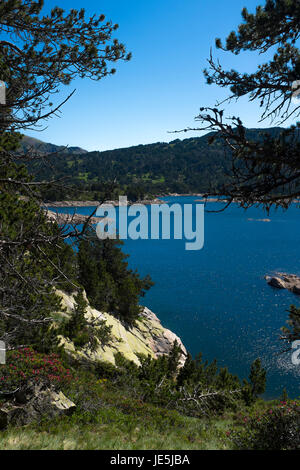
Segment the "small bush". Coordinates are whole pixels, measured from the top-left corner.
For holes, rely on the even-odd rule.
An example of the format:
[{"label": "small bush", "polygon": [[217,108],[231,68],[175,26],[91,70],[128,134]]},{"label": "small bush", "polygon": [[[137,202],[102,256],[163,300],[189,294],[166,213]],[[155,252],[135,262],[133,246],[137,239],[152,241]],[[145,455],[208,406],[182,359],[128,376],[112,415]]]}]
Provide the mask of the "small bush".
[{"label": "small bush", "polygon": [[8,352],[7,357],[7,363],[4,365],[0,365],[0,393],[10,391],[18,387],[27,382],[27,380],[34,378],[38,381],[42,378],[46,378],[52,383],[63,385],[72,381],[75,379],[71,371],[62,364],[61,360],[57,354],[46,355],[35,352],[31,347],[21,349]]},{"label": "small bush", "polygon": [[241,430],[230,433],[230,437],[238,449],[261,450],[300,450],[300,401],[289,402],[280,402],[278,405],[268,409],[261,413],[257,413],[253,416],[243,416],[242,421],[243,425]]}]

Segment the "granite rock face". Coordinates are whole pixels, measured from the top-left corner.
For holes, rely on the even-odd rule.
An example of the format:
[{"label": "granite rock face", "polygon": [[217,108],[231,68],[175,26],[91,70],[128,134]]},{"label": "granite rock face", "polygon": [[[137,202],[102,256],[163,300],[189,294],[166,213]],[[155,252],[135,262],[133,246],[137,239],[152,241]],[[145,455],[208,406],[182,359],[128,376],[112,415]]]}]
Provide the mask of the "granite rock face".
[{"label": "granite rock face", "polygon": [[91,224],[96,224],[101,220],[97,217],[91,217],[84,215],[76,213],[72,214],[65,213],[61,213],[50,210],[45,210],[45,213],[48,219],[49,220],[57,223],[63,225],[68,224],[73,225],[82,224],[86,222],[88,219]]},{"label": "granite rock face", "polygon": [[[144,307],[139,318],[136,322],[136,326],[129,328],[125,327],[118,319],[104,312],[100,312],[88,305],[86,311],[86,319],[97,328],[97,324],[104,321],[107,326],[111,326],[111,339],[108,345],[102,346],[99,340],[97,347],[92,350],[87,347],[76,348],[72,341],[64,337],[60,336],[61,343],[69,356],[84,363],[102,361],[115,365],[115,353],[122,353],[125,358],[132,361],[140,366],[139,354],[148,355],[154,358],[167,354],[172,350],[175,340],[181,349],[180,368],[184,365],[187,356],[187,352],[180,338],[173,332],[163,327],[157,316],[149,308]],[[31,380],[21,388],[5,394],[5,402],[0,408],[0,429],[5,429],[9,424],[20,426],[39,421],[43,416],[51,418],[61,415],[71,414],[77,406],[51,384],[45,381],[38,382]],[[61,311],[56,313],[64,318],[69,316],[75,304],[74,296],[61,291],[56,291],[61,298],[63,307]]]},{"label": "granite rock face", "polygon": [[300,295],[300,277],[294,274],[279,273],[279,272],[272,276],[265,276],[265,278],[268,284],[273,287],[280,289],[286,289],[292,292],[297,295]]},{"label": "granite rock face", "polygon": [[[115,354],[119,352],[123,354],[125,358],[134,362],[140,366],[139,354],[149,355],[154,358],[164,354],[168,354],[171,350],[176,340],[181,349],[180,366],[183,366],[187,355],[187,352],[180,338],[174,333],[163,327],[157,316],[148,308],[144,307],[139,320],[136,322],[136,326],[131,328],[127,328],[117,319],[108,313],[100,312],[88,305],[86,313],[86,319],[96,325],[97,320],[105,321],[107,326],[111,326],[111,340],[109,345],[103,346],[100,343],[96,350],[92,351],[85,347],[79,349],[68,339],[61,337],[61,341],[67,353],[77,359],[96,361],[103,361],[115,365]],[[74,305],[74,297],[58,290],[65,311],[62,315],[68,315]]]}]

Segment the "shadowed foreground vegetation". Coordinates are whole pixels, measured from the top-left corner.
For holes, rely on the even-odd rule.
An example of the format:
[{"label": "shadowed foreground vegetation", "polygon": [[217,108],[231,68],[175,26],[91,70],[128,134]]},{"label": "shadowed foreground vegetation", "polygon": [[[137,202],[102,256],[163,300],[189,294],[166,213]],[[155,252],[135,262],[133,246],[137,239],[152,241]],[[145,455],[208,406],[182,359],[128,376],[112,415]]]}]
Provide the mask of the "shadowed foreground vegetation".
[{"label": "shadowed foreground vegetation", "polygon": [[[77,386],[69,396],[77,402],[80,394],[81,402],[72,416],[61,417],[50,421],[46,419],[37,424],[17,428],[12,426],[5,431],[0,432],[0,450],[56,449],[60,450],[83,449],[97,450],[102,449],[134,450],[155,449],[167,450],[234,449],[234,444],[230,438],[231,430],[243,427],[244,423],[241,411],[225,413],[221,416],[202,419],[184,416],[178,412],[143,402],[140,398],[133,398],[124,389],[117,391],[110,380],[102,379],[93,382],[93,392],[87,393],[87,385],[90,391],[91,382],[86,382],[87,377],[82,375],[82,383]],[[258,410],[270,405],[260,400],[254,407]]]},{"label": "shadowed foreground vegetation", "polygon": [[[286,397],[269,402],[253,397],[249,402],[251,382],[244,381],[244,394],[231,396],[225,385],[233,387],[234,377],[223,369],[217,370],[215,361],[210,364],[194,361],[189,357],[186,365],[179,374],[174,374],[176,363],[176,345],[169,356],[152,359],[141,356],[141,368],[120,355],[116,355],[118,367],[103,363],[89,364],[69,363],[67,357],[56,355],[44,356],[29,349],[20,352],[16,370],[9,365],[2,367],[1,372],[6,381],[16,386],[21,380],[39,376],[38,381],[49,380],[77,405],[72,415],[65,415],[50,419],[43,415],[35,423],[22,426],[10,426],[0,432],[0,450],[19,449],[50,449],[69,450],[73,449],[146,450],[194,450],[265,449],[270,445],[275,449],[298,448],[297,433],[299,428],[300,408],[299,401],[290,402]],[[202,402],[199,393],[194,400],[186,399],[195,387],[195,377],[202,378],[197,387],[203,390],[216,389],[222,385],[223,389],[211,399],[206,397]],[[257,372],[257,367],[252,367],[249,378]]]}]

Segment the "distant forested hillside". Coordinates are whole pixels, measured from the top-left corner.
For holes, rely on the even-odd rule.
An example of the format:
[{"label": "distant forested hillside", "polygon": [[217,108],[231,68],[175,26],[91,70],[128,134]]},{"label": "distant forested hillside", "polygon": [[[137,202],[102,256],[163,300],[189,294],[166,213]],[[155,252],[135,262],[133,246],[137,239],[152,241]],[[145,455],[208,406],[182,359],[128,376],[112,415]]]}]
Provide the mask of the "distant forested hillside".
[{"label": "distant forested hillside", "polygon": [[88,152],[80,147],[74,147],[60,146],[50,143],[46,143],[38,139],[28,136],[24,136],[21,141],[20,147],[22,152],[26,153],[27,152],[34,152],[35,154],[56,153],[60,152],[66,154],[83,154]]},{"label": "distant forested hillside", "polygon": [[[55,178],[65,178],[65,181],[79,189],[89,192],[89,197],[96,197],[102,189],[103,183],[112,180],[116,180],[120,188],[128,194],[133,200],[150,194],[175,193],[186,193],[205,192],[211,187],[217,188],[226,181],[227,176],[230,171],[230,155],[226,154],[221,142],[216,139],[210,146],[209,141],[210,134],[197,138],[177,139],[169,143],[156,143],[100,152],[67,153],[50,158],[51,165],[46,165],[42,162],[28,163],[29,170],[38,178],[46,181]],[[67,192],[63,190],[59,193],[55,191],[46,193],[45,197],[51,200],[68,197]],[[261,138],[262,129],[248,129],[247,134],[249,139],[257,140]],[[263,131],[275,135],[280,134],[281,128],[263,129]]]}]

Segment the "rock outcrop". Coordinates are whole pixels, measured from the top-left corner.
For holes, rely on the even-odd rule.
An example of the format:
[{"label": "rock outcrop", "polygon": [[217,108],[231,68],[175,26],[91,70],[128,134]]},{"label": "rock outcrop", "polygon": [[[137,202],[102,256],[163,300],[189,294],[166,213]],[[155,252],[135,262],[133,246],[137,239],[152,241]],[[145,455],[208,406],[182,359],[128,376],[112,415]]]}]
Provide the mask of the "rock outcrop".
[{"label": "rock outcrop", "polygon": [[84,224],[88,219],[91,224],[97,224],[100,220],[100,218],[96,217],[91,217],[84,215],[76,213],[72,214],[55,212],[50,210],[45,210],[46,215],[49,220],[54,221],[61,225],[69,224],[72,225]]},{"label": "rock outcrop", "polygon": [[[118,207],[120,203],[119,200],[108,200],[104,202],[98,201],[56,201],[44,203],[41,205],[44,207],[69,207],[73,209],[77,207],[96,207],[102,204],[109,204]],[[128,200],[128,205],[137,204],[149,205],[156,204],[161,204],[165,201],[159,198],[155,198],[151,199],[144,199],[138,200],[134,202]]]},{"label": "rock outcrop", "polygon": [[[123,354],[125,358],[134,362],[140,366],[139,354],[149,355],[154,358],[169,353],[176,340],[182,351],[180,362],[181,367],[184,363],[186,358],[187,352],[180,338],[173,332],[163,327],[159,319],[152,311],[144,306],[140,319],[136,321],[136,326],[131,328],[127,328],[117,319],[111,315],[97,310],[88,305],[86,312],[86,319],[96,324],[97,320],[105,321],[107,326],[111,326],[111,340],[109,345],[103,346],[100,343],[94,352],[84,347],[79,349],[68,339],[61,337],[61,341],[67,353],[76,358],[94,361],[103,361],[115,365],[115,354],[119,352]],[[66,315],[74,308],[74,297],[58,290],[65,311],[62,315]]]},{"label": "rock outcrop", "polygon": [[273,287],[280,289],[286,289],[292,292],[297,295],[300,295],[300,277],[294,274],[289,274],[277,272],[274,276],[265,276],[265,278],[268,284]]},{"label": "rock outcrop", "polygon": [[271,222],[271,219],[267,218],[261,218],[263,219],[257,218],[258,219],[252,218],[248,218],[247,221],[262,222]]},{"label": "rock outcrop", "polygon": [[[61,343],[68,354],[75,359],[84,362],[94,362],[101,361],[115,365],[115,353],[122,353],[125,358],[132,361],[140,366],[139,354],[148,355],[155,358],[170,352],[176,340],[181,349],[180,367],[184,365],[187,354],[186,350],[180,339],[176,334],[162,326],[160,321],[152,311],[144,307],[140,318],[132,328],[126,328],[121,322],[111,315],[99,311],[93,308],[88,304],[85,315],[87,320],[96,328],[104,321],[107,326],[111,326],[111,338],[109,344],[104,346],[98,340],[98,346],[92,350],[87,347],[75,348],[74,343],[67,338],[60,336]],[[44,417],[52,418],[60,415],[71,414],[77,406],[51,384],[45,381],[37,381],[31,380],[21,388],[8,393],[4,392],[0,398],[5,399],[5,403],[0,408],[0,429],[5,429],[9,424],[20,426],[39,421]],[[74,307],[74,296],[61,291],[56,291],[62,301],[62,311],[56,313],[59,317],[68,317]]]},{"label": "rock outcrop", "polygon": [[36,382],[32,381],[27,383],[24,387],[18,390],[10,397],[0,409],[0,429],[6,428],[10,424],[20,426],[39,421],[41,418],[46,416],[52,418],[61,415],[69,415],[75,410],[76,405],[65,396],[61,391],[57,391],[53,385],[42,382]]}]

